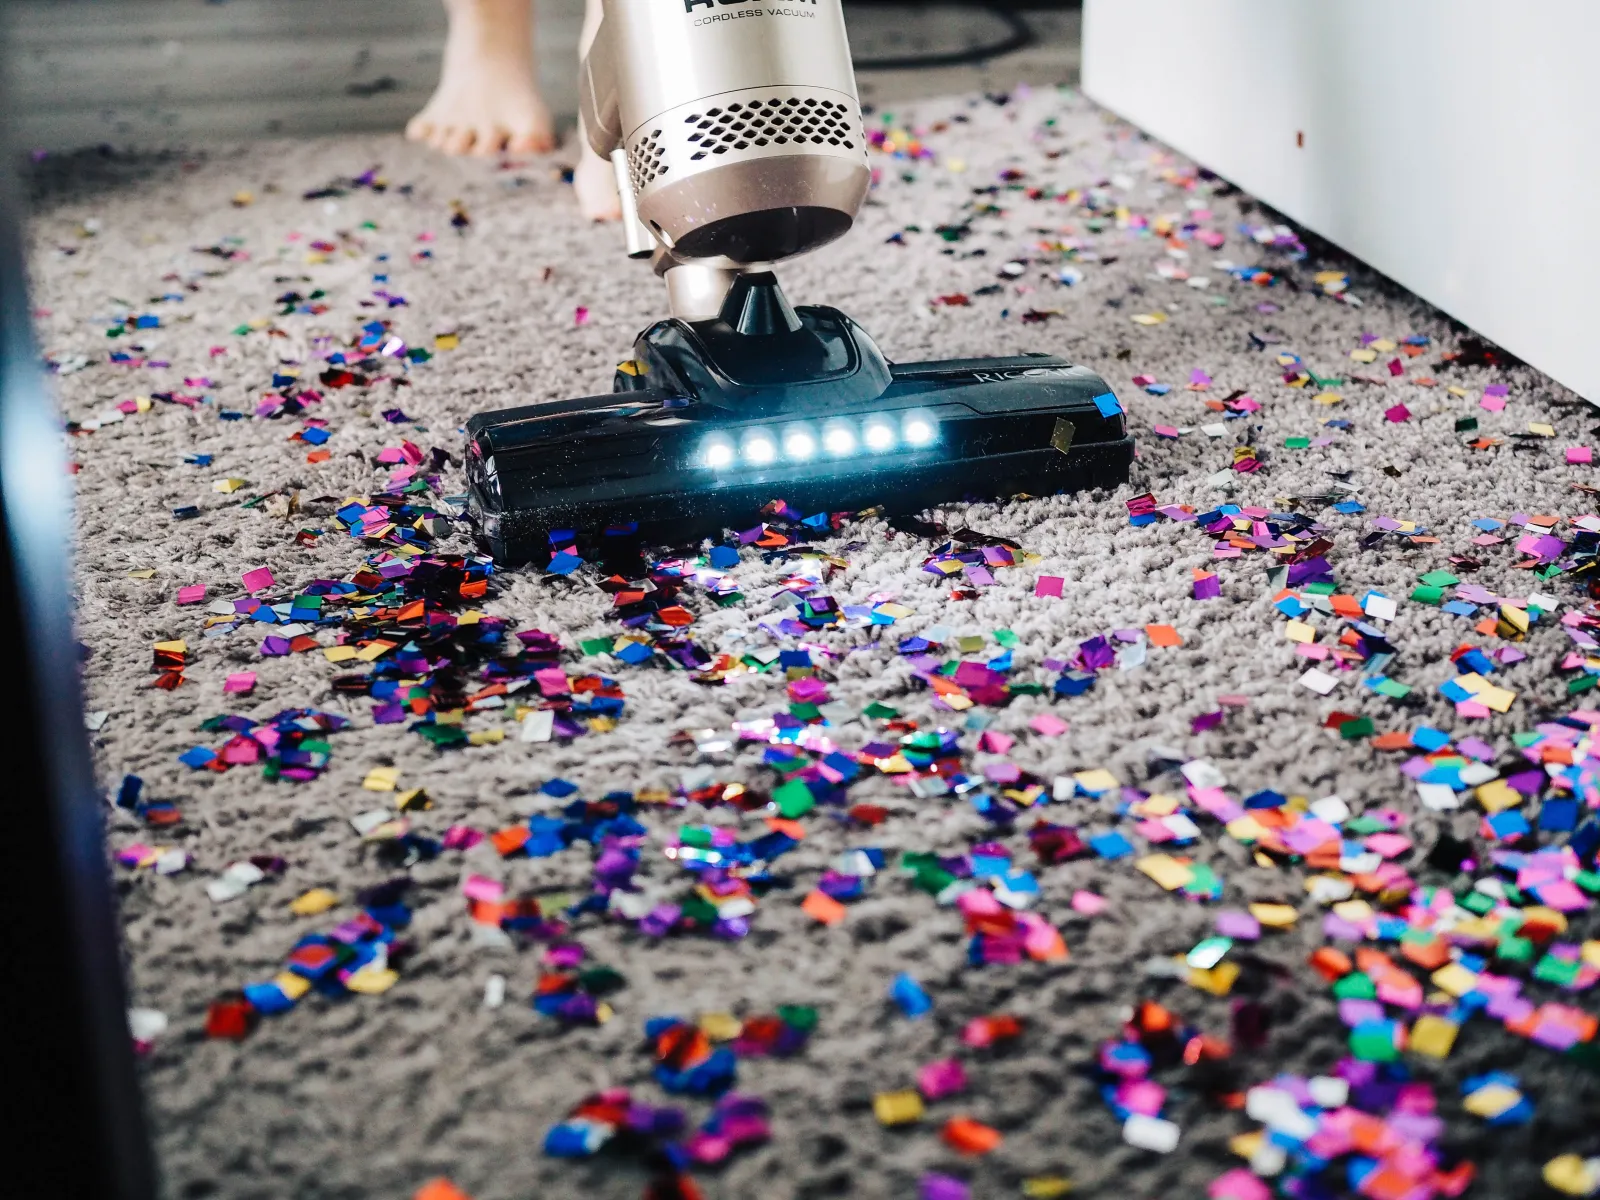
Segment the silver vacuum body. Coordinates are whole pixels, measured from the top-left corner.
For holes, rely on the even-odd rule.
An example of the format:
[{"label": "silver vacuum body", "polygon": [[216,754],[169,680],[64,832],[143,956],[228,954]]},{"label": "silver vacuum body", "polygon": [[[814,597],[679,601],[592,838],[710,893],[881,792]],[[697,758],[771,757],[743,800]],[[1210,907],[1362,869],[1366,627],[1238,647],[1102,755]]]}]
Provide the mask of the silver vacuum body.
[{"label": "silver vacuum body", "polygon": [[604,19],[582,66],[580,89],[585,131],[594,150],[617,163],[625,217],[638,219],[631,252],[657,254],[659,267],[692,264],[727,270],[779,261],[828,243],[849,230],[868,189],[871,172],[840,0],[604,0]]}]

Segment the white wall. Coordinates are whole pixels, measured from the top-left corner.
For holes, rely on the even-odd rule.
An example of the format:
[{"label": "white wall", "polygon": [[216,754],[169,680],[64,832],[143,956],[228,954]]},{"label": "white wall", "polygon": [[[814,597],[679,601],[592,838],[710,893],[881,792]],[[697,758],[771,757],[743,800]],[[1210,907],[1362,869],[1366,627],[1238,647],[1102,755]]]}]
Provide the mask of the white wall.
[{"label": "white wall", "polygon": [[1600,405],[1600,0],[1084,0],[1082,88],[1090,97],[1343,248],[1588,399]]}]

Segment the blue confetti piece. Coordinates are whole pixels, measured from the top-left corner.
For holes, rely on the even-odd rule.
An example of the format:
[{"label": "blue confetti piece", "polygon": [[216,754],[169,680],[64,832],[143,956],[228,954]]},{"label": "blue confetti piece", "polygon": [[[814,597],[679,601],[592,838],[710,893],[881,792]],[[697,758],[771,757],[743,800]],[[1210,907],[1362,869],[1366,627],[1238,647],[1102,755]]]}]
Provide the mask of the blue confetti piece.
[{"label": "blue confetti piece", "polygon": [[735,548],[723,545],[712,546],[708,556],[710,566],[718,570],[727,570],[739,565],[739,554]]},{"label": "blue confetti piece", "polygon": [[1134,849],[1125,836],[1116,830],[1090,837],[1089,844],[1101,857],[1111,861],[1132,855]]},{"label": "blue confetti piece", "polygon": [[579,556],[563,550],[552,557],[547,567],[548,573],[561,576],[569,576],[585,563]]},{"label": "blue confetti piece", "polygon": [[918,982],[908,973],[902,972],[895,977],[889,990],[890,997],[906,1016],[912,1019],[917,1019],[929,1012],[933,1006],[932,1000]]},{"label": "blue confetti piece", "polygon": [[217,755],[207,747],[196,746],[179,756],[179,761],[194,769],[204,768],[216,759]]},{"label": "blue confetti piece", "polygon": [[1093,402],[1101,416],[1109,418],[1123,413],[1122,407],[1113,393],[1107,392],[1093,398]]}]

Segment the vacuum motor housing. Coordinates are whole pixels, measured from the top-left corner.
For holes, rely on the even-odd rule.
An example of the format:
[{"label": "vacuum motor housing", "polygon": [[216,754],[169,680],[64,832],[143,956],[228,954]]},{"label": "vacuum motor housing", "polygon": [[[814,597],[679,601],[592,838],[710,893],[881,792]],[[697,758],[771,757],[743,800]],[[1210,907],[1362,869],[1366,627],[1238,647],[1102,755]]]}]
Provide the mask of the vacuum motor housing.
[{"label": "vacuum motor housing", "polygon": [[605,19],[586,63],[584,107],[590,141],[623,146],[640,219],[677,258],[738,264],[775,262],[829,243],[849,230],[869,187],[870,166],[840,0],[605,0]]}]

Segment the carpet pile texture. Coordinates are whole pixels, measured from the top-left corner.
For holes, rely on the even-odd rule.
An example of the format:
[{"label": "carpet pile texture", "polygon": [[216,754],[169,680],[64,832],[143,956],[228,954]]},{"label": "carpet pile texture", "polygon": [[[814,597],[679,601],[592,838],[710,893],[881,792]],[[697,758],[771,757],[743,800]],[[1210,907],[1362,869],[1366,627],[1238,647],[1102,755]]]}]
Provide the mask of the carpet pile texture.
[{"label": "carpet pile texture", "polygon": [[[602,391],[637,331],[665,311],[661,285],[622,254],[616,229],[583,224],[552,159],[497,166],[440,159],[390,136],[44,160],[35,167],[31,248],[38,335],[75,434],[78,615],[96,766],[109,792],[130,772],[183,816],[166,830],[108,806],[110,848],[180,846],[193,861],[177,875],[115,865],[134,1004],[167,1016],[142,1069],[170,1196],[398,1198],[442,1174],[475,1197],[638,1197],[648,1175],[622,1155],[567,1162],[540,1154],[544,1132],[590,1091],[616,1085],[661,1103],[642,1035],[647,1017],[817,1006],[820,1023],[802,1055],[742,1062],[739,1087],[771,1105],[774,1137],[695,1177],[708,1197],[912,1197],[925,1171],[965,1177],[979,1197],[1018,1195],[1022,1178],[1065,1175],[1079,1196],[1197,1196],[1235,1160],[1225,1142],[1255,1123],[1179,1090],[1167,1107],[1183,1138],[1168,1156],[1128,1147],[1087,1068],[1138,999],[1154,996],[1206,1031],[1226,1035],[1231,1001],[1146,972],[1211,932],[1214,909],[1162,891],[1123,860],[1036,866],[1022,831],[995,831],[963,796],[920,799],[885,776],[855,784],[849,797],[891,810],[876,830],[813,815],[741,940],[642,936],[632,925],[584,915],[571,936],[626,979],[605,1025],[568,1029],[529,1006],[545,947],[494,948],[474,934],[460,880],[481,873],[519,894],[586,889],[593,851],[503,860],[488,842],[398,870],[350,821],[394,798],[362,787],[375,767],[432,797],[411,826],[435,839],[455,825],[488,832],[563,804],[540,786],[563,777],[585,795],[723,781],[772,788],[759,743],[706,759],[676,735],[770,715],[790,703],[779,670],[707,685],[665,665],[579,655],[579,642],[620,632],[593,566],[565,579],[527,568],[496,575],[482,610],[560,637],[569,671],[614,677],[627,695],[616,729],[562,741],[523,743],[508,708],[467,715],[467,729],[508,731],[500,743],[442,749],[340,692],[322,650],[263,657],[263,625],[206,637],[207,605],[244,596],[241,573],[267,565],[284,599],[316,579],[345,579],[379,548],[346,535],[334,510],[388,486],[387,446],[446,450],[437,495],[462,493],[460,425],[475,411]],[[778,587],[806,564],[745,549],[732,573],[744,599],[724,607],[690,587],[691,637],[717,654],[816,645],[839,744],[854,750],[884,733],[862,710],[883,702],[926,728],[954,728],[978,765],[1004,758],[1043,778],[1104,766],[1126,785],[1177,791],[1150,763],[1207,759],[1237,797],[1263,789],[1406,813],[1414,870],[1442,830],[1470,838],[1482,813],[1423,811],[1396,758],[1323,727],[1333,710],[1371,715],[1379,731],[1427,725],[1472,731],[1498,745],[1570,704],[1554,667],[1569,643],[1546,623],[1498,678],[1520,695],[1510,713],[1466,724],[1439,691],[1471,622],[1407,599],[1419,576],[1466,554],[1482,559],[1473,580],[1504,596],[1539,590],[1510,543],[1479,550],[1473,518],[1591,512],[1591,469],[1562,455],[1591,437],[1591,408],[1538,373],[1481,346],[1439,313],[1065,90],[925,101],[872,119],[915,134],[933,157],[873,155],[880,180],[850,237],[781,271],[791,300],[834,304],[856,317],[893,359],[1048,351],[1098,368],[1122,398],[1140,449],[1130,485],[1115,492],[951,506],[937,520],[1010,539],[1039,558],[962,597],[921,565],[939,543],[867,517],[813,543],[838,558],[824,589],[846,606],[894,600],[912,612],[895,622],[780,636]],[[1306,689],[1260,553],[1221,561],[1193,523],[1130,524],[1126,501],[1149,490],[1161,504],[1295,506],[1327,523],[1340,590],[1400,597],[1390,673],[1416,689],[1401,703],[1346,677],[1328,698]],[[1598,1081],[1490,1022],[1472,1023],[1446,1061],[1413,1060],[1441,1094],[1448,1146],[1478,1161],[1483,1196],[1535,1196],[1540,1165],[1559,1151],[1597,1154]],[[846,848],[957,853],[993,836],[1040,878],[1039,910],[1063,932],[1067,961],[970,967],[961,917],[890,869],[830,928],[806,915],[799,901]],[[1328,1070],[1347,1050],[1333,999],[1304,963],[1323,938],[1302,867],[1262,867],[1213,825],[1187,852],[1224,876],[1223,906],[1278,899],[1301,907],[1299,926],[1260,942],[1272,1028],[1265,1049],[1234,1055],[1241,1085]],[[333,1002],[314,994],[238,1041],[204,1036],[208,1005],[234,987],[271,977],[300,935],[353,915],[357,891],[408,874],[412,952],[388,992]],[[895,646],[936,626],[955,637],[1015,632],[1013,678],[1045,683],[1084,638],[1167,623],[1182,637],[1075,698],[1025,695],[1003,709],[940,710]],[[199,727],[209,716],[309,707],[349,717],[313,782],[263,781],[258,769],[191,770],[178,755],[224,739]],[[302,419],[253,415],[286,371],[308,384],[374,319],[432,360],[384,367],[385,383],[320,389],[328,458],[309,463]],[[967,1058],[971,1089],[913,1126],[886,1130],[872,1117],[873,1094],[912,1086],[919,1065],[958,1052],[967,1020],[1003,1011],[1026,1022],[1014,1048]],[[1492,1131],[1459,1110],[1462,1078],[1493,1067],[1516,1070],[1539,1109],[1533,1125]],[[681,878],[660,848],[681,823],[762,829],[761,814],[693,804],[649,814],[642,878],[669,889]],[[1005,1141],[982,1159],[956,1156],[936,1134],[958,1112],[995,1126]],[[206,884],[252,855],[283,858],[284,871],[219,904]],[[1046,814],[1095,834],[1117,825],[1115,803],[1076,797]],[[185,683],[152,688],[153,643],[186,642]],[[934,1012],[912,1022],[887,997],[901,970],[928,988]],[[1380,515],[1417,523],[1437,540],[1362,542]],[[1369,341],[1425,336],[1421,355],[1351,359]],[[295,916],[289,901],[320,886],[344,902],[324,917]],[[977,713],[1018,742],[1003,754],[977,752]],[[1248,698],[1212,730],[1192,731],[1224,694]],[[1219,598],[1191,599],[1194,568],[1220,573]],[[1079,889],[1109,901],[1093,918],[1069,907]],[[1243,395],[1260,405],[1225,415],[1205,403]],[[1044,711],[1070,724],[1053,738],[1029,726]],[[490,975],[507,979],[504,1006],[484,1006]],[[1239,446],[1255,449],[1259,471],[1231,471]],[[225,694],[225,678],[256,672],[249,694]],[[1060,599],[1035,596],[1038,576],[1063,579]],[[1503,411],[1480,406],[1490,385],[1509,388]],[[177,589],[198,583],[205,602],[179,606]],[[1327,385],[1286,386],[1299,364]],[[455,528],[438,545],[466,552],[471,540]]]}]

